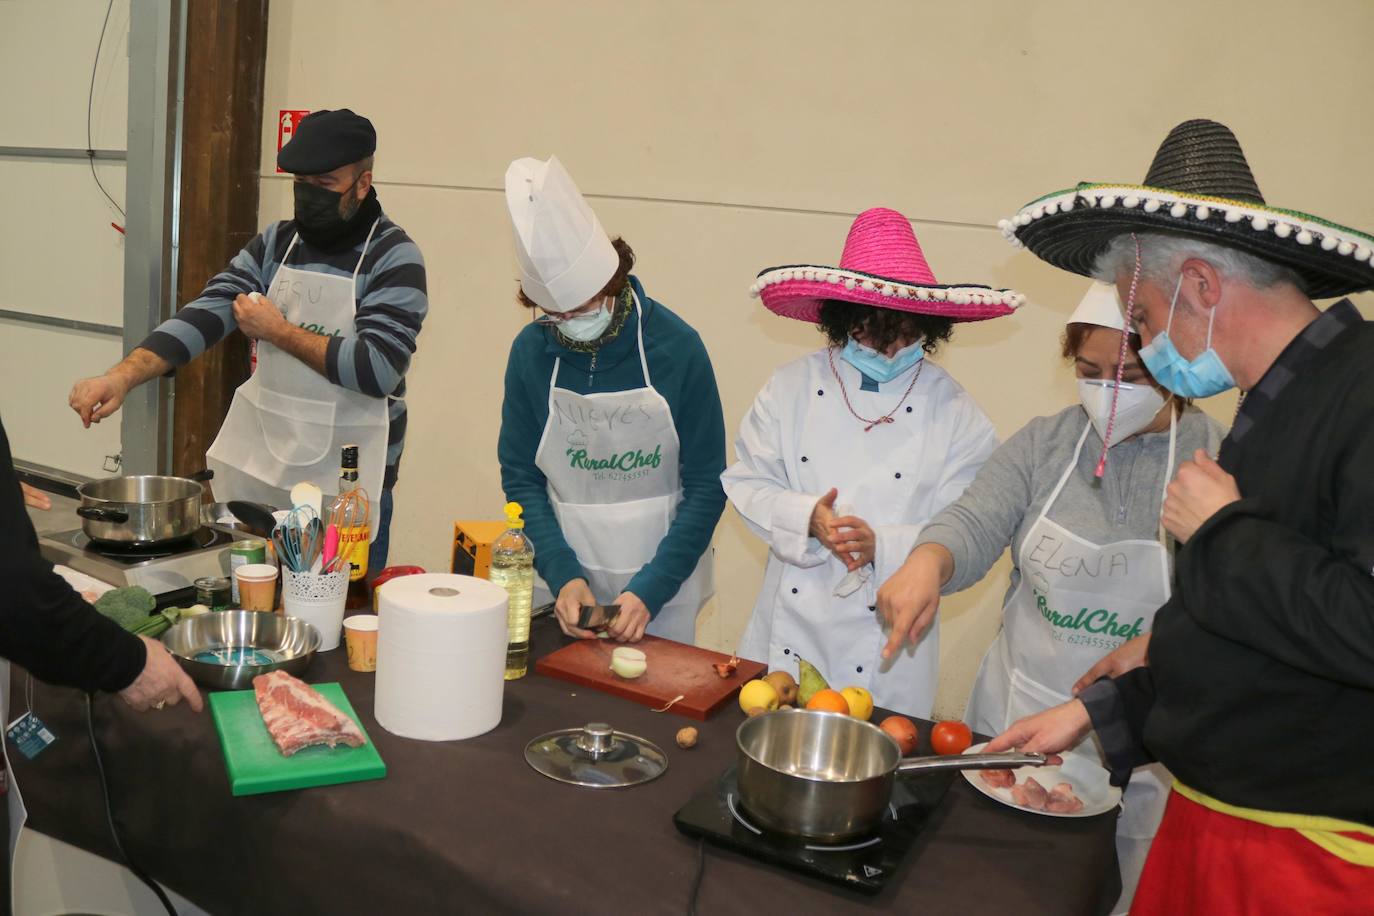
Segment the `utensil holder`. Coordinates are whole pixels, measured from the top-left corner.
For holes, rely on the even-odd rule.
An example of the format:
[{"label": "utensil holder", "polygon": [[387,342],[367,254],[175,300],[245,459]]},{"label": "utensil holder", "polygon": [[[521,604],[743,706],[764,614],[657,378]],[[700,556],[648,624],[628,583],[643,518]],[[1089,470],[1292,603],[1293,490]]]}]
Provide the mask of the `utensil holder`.
[{"label": "utensil holder", "polygon": [[349,580],[349,570],[346,568],[329,574],[298,573],[283,569],[283,612],[286,616],[299,618],[315,627],[321,636],[320,651],[334,650],[340,645],[345,603]]}]

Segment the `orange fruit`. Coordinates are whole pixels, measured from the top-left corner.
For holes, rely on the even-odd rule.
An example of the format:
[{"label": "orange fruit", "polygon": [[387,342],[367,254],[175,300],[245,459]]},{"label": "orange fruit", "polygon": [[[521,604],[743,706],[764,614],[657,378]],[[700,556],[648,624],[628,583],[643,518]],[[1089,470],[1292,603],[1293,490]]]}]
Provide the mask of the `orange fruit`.
[{"label": "orange fruit", "polygon": [[831,711],[849,714],[849,704],[843,695],[838,691],[831,689],[825,689],[816,692],[805,707],[809,710]]}]

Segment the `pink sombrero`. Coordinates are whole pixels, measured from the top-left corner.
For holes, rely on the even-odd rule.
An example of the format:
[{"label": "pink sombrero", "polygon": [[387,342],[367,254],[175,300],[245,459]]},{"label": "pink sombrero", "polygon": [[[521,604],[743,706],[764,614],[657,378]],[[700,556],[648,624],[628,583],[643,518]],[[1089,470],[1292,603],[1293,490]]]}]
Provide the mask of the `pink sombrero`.
[{"label": "pink sombrero", "polygon": [[887,309],[939,316],[962,322],[986,320],[1011,314],[1026,298],[1015,291],[968,284],[940,285],[932,274],[908,220],[895,210],[875,207],[859,214],[851,226],[838,267],[811,265],[786,265],[763,270],[750,289],[751,296],[760,297],[766,307],[777,314],[810,322],[818,321],[822,302],[833,298]]}]

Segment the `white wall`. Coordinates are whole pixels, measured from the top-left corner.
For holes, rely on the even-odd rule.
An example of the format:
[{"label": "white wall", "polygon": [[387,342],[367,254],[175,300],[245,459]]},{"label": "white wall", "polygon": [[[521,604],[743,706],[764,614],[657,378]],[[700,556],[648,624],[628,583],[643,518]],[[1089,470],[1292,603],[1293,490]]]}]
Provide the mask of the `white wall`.
[{"label": "white wall", "polygon": [[[87,159],[0,158],[0,177],[6,219],[0,221],[0,309],[122,326],[124,237],[109,224],[124,221],[97,188]],[[0,109],[0,146],[87,148],[87,104],[97,46],[107,6],[105,0],[10,0],[0,4],[0,84],[6,87]],[[87,432],[67,406],[67,394],[76,377],[99,373],[121,358],[121,338],[0,319],[0,411],[16,457],[86,474],[101,475],[104,456],[120,451],[119,420],[110,420]],[[123,151],[126,144],[129,0],[115,0],[95,76],[91,110],[91,147]],[[125,180],[124,162],[103,160],[95,165],[108,192],[122,205]]]},{"label": "white wall", "polygon": [[[412,417],[393,530],[393,560],[445,569],[454,518],[498,518],[502,501],[495,452],[504,357],[526,314],[511,302],[516,276],[500,182],[512,157],[558,153],[610,229],[633,243],[646,289],[699,329],[716,364],[730,435],[772,368],[819,345],[814,328],[768,314],[745,292],[755,273],[771,264],[837,260],[852,215],[872,205],[892,206],[910,217],[938,278],[1017,287],[1032,299],[1014,318],[961,328],[940,361],[968,388],[1004,435],[1075,398],[1069,370],[1057,359],[1057,335],[1086,283],[1007,246],[993,226],[1029,199],[1085,179],[1139,181],[1166,130],[1188,117],[1216,117],[1236,129],[1268,199],[1360,227],[1374,227],[1374,186],[1362,180],[1374,131],[1362,114],[1374,84],[1363,46],[1374,31],[1374,5],[1349,0],[1312,8],[1271,0],[1250,3],[972,2],[962,4],[782,2],[430,2],[275,0],[271,7],[264,123],[262,222],[290,214],[290,186],[273,172],[277,109],[350,107],[372,118],[379,132],[376,175],[384,208],[417,240],[428,260],[431,306],[409,382]],[[959,713],[977,662],[995,629],[1006,570],[1002,565],[979,587],[945,604],[940,711]],[[698,625],[702,643],[729,648],[741,633],[760,580],[765,552],[729,508],[716,535],[718,600]],[[1221,398],[1211,409],[1228,420],[1235,398]]]}]

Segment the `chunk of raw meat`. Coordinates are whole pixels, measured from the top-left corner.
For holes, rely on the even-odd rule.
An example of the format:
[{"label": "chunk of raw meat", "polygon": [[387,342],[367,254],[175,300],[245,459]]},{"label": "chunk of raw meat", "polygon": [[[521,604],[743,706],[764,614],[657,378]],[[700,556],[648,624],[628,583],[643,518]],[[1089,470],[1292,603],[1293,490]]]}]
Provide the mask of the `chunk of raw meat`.
[{"label": "chunk of raw meat", "polygon": [[1032,777],[1027,777],[1024,783],[1014,785],[1011,789],[1013,800],[1018,805],[1036,810],[1045,810],[1048,798],[1048,794],[1042,785]]},{"label": "chunk of raw meat", "polygon": [[995,789],[1003,788],[1008,789],[1015,785],[1016,779],[1014,771],[1009,769],[986,769],[980,771],[979,775],[986,784]]},{"label": "chunk of raw meat", "polygon": [[1046,810],[1055,813],[1075,813],[1083,809],[1083,802],[1076,796],[1070,783],[1065,782],[1056,785],[1050,792],[1046,805]]},{"label": "chunk of raw meat", "polygon": [[309,685],[285,672],[279,670],[253,678],[257,703],[268,731],[283,756],[290,756],[306,747],[317,745],[360,747],[366,742],[364,736],[354,721],[343,713]]}]

